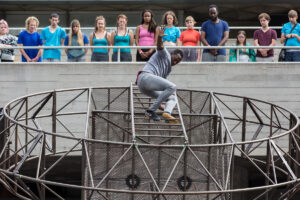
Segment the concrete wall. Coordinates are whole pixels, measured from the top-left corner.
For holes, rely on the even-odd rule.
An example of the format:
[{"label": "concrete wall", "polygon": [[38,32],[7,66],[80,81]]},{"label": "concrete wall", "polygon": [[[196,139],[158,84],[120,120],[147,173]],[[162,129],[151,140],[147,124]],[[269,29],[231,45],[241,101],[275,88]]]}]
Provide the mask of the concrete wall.
[{"label": "concrete wall", "polygon": [[[207,64],[203,63],[197,64],[186,64],[182,63],[175,67],[169,79],[175,83],[181,88],[195,89],[221,92],[251,97],[269,101],[287,108],[300,115],[300,68],[299,63],[270,63],[266,64],[254,63],[236,64],[228,63],[221,63]],[[55,89],[68,88],[98,86],[129,86],[131,81],[135,81],[136,72],[143,67],[144,63],[121,64],[111,63],[107,64],[91,63],[76,63],[72,64],[60,63],[56,64],[38,63],[31,64],[15,63],[8,64],[0,63],[0,107],[4,106],[7,102],[15,98],[32,93]]]}]

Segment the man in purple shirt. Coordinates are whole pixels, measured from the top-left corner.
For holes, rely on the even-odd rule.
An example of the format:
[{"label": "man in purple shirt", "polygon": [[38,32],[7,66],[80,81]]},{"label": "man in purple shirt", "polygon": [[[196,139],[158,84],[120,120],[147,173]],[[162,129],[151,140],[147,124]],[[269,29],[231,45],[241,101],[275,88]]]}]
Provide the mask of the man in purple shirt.
[{"label": "man in purple shirt", "polygon": [[[255,31],[254,34],[254,45],[257,46],[275,46],[277,37],[277,35],[276,31],[269,28],[270,16],[266,13],[261,13],[258,17],[259,20],[262,27],[261,29]],[[260,48],[258,49],[257,50],[256,61],[259,62],[274,62],[274,50],[271,48]]]}]

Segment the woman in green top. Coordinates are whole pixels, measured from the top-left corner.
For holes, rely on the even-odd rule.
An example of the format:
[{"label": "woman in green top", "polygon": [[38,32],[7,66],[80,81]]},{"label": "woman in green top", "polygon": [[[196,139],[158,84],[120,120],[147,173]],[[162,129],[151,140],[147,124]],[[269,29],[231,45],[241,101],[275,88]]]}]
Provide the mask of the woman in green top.
[{"label": "woman in green top", "polygon": [[[126,16],[127,15],[121,14],[117,17],[117,30],[112,32],[111,35],[111,41],[112,45],[117,46],[132,46],[134,41],[134,35],[132,31],[127,29],[127,22],[128,20]],[[120,61],[125,62],[131,62],[132,60],[131,49],[127,48],[121,48],[120,51]],[[117,60],[118,62],[118,49],[115,49],[113,50],[112,61],[116,62]]]},{"label": "woman in green top", "polygon": [[[111,46],[111,35],[106,30],[106,22],[104,17],[102,16],[98,16],[97,18],[96,16],[94,32],[90,34],[90,40],[89,38],[90,44],[90,46],[99,46],[103,47],[107,46]],[[110,49],[106,48],[92,48],[91,51],[92,51],[91,62],[109,62],[109,55]]]},{"label": "woman in green top", "polygon": [[[229,62],[255,62],[256,58],[255,52],[253,49],[247,48],[243,48],[245,49],[230,49],[229,60]],[[235,43],[233,46],[243,46],[248,47],[246,46],[251,46],[250,44],[246,42],[246,35],[245,31],[239,31],[237,35],[236,45]],[[239,55],[237,59],[237,51],[239,51]]]}]

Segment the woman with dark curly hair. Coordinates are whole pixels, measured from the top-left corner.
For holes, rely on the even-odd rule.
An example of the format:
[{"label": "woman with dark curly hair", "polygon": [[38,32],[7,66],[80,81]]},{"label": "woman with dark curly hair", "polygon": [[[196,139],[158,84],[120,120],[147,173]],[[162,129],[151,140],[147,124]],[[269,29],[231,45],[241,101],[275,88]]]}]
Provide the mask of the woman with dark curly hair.
[{"label": "woman with dark curly hair", "polygon": [[[165,12],[162,18],[162,24],[166,26],[166,29],[164,33],[165,35],[163,38],[164,45],[167,46],[178,46],[180,41],[179,40],[181,33],[181,32],[178,27],[174,27],[178,25],[178,21],[176,16],[174,12],[172,11],[168,11],[166,12]],[[170,51],[173,49],[167,49]]]}]

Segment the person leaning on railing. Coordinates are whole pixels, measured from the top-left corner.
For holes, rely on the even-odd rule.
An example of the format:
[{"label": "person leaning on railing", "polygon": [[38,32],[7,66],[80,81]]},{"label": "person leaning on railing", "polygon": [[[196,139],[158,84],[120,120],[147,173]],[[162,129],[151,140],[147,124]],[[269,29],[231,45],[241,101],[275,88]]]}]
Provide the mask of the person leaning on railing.
[{"label": "person leaning on railing", "polygon": [[[117,46],[132,46],[134,41],[134,36],[132,31],[127,28],[127,22],[128,20],[126,15],[122,14],[120,14],[117,18],[117,29],[116,31],[112,31],[111,36],[111,41],[112,45]],[[131,50],[130,48],[122,49],[124,48],[120,49],[120,61],[127,62],[131,62],[132,60]],[[118,62],[118,49],[115,49],[113,50],[112,61],[116,62],[117,60]]]},{"label": "person leaning on railing", "polygon": [[[39,20],[36,17],[32,16],[26,19],[25,24],[26,30],[22,31],[19,35],[18,40],[17,42],[19,46],[39,46],[43,45],[43,42],[40,35],[37,31],[37,28],[39,24]],[[42,49],[20,49],[20,51],[22,55],[22,62],[41,62]]]},{"label": "person leaning on railing", "polygon": [[[70,31],[68,35],[66,37],[64,44],[66,46],[88,46],[89,42],[87,36],[81,32],[79,20],[75,19],[73,20],[72,21],[70,27]],[[85,56],[88,50],[87,48],[83,49],[84,48],[79,48],[77,49],[65,49],[65,51],[68,57],[68,62],[84,62],[86,61],[86,57]]]},{"label": "person leaning on railing", "polygon": [[246,48],[240,49],[230,49],[229,58],[229,62],[255,62],[256,58],[255,52],[253,49],[247,48],[245,47],[250,46],[251,46],[248,42],[247,44],[246,36],[246,32],[242,30],[238,32],[237,37],[236,44],[233,44],[233,46],[243,46]]},{"label": "person leaning on railing", "polygon": [[14,49],[10,49],[9,47],[17,46],[17,38],[9,33],[9,29],[8,24],[4,19],[0,20],[0,47],[6,47],[9,49],[2,49],[0,55],[1,53],[1,62],[14,62],[15,55],[14,54]]},{"label": "person leaning on railing", "polygon": [[[300,45],[300,24],[297,23],[298,15],[298,13],[294,10],[290,10],[288,14],[289,22],[283,25],[281,32],[281,43],[282,43],[286,42],[286,46],[295,46],[299,47]],[[300,62],[300,49],[286,49],[285,60],[286,61]]]},{"label": "person leaning on railing", "polygon": [[[97,18],[96,16],[94,32],[90,34],[90,46],[111,46],[111,35],[106,30],[106,22],[104,17],[102,16],[98,16]],[[104,48],[93,48],[91,49],[92,53],[91,60],[93,62],[108,62],[109,60],[109,53],[110,49]]]}]

